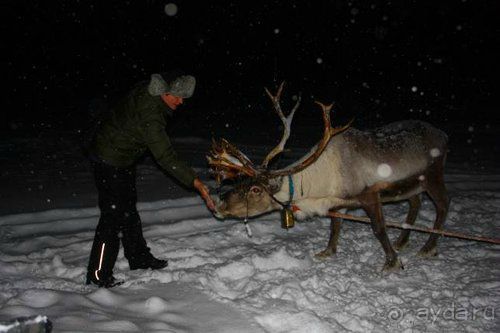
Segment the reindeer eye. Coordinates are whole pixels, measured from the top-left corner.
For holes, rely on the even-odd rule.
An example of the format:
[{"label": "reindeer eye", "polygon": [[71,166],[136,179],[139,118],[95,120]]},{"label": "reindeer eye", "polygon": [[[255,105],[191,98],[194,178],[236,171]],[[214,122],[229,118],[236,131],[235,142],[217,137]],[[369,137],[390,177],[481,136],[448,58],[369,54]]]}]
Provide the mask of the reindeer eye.
[{"label": "reindeer eye", "polygon": [[256,186],[255,186],[251,188],[251,192],[255,194],[260,194],[262,191],[262,189]]}]

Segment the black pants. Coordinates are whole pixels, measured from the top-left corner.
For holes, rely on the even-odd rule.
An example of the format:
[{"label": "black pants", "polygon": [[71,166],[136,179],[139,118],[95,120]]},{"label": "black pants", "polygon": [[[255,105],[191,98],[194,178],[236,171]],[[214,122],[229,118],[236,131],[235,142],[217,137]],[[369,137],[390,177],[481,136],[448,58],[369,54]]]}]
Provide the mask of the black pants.
[{"label": "black pants", "polygon": [[112,275],[112,271],[118,255],[120,243],[120,234],[124,250],[124,254],[130,263],[151,254],[143,236],[141,221],[136,207],[137,199],[135,166],[127,168],[117,168],[103,163],[93,162],[95,181],[98,191],[98,202],[101,213],[96,230],[88,267],[88,273],[94,275],[98,270],[99,279],[108,277]]}]

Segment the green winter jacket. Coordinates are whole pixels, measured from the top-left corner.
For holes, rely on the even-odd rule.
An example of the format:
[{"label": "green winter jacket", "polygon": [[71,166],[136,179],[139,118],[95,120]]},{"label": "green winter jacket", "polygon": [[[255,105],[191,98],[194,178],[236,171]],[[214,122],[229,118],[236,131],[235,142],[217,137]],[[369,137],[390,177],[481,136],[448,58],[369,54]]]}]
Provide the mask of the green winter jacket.
[{"label": "green winter jacket", "polygon": [[128,95],[116,105],[102,122],[97,131],[91,151],[105,163],[117,167],[127,167],[132,165],[149,149],[153,156],[163,169],[187,187],[192,188],[196,174],[194,170],[178,157],[171,144],[170,140],[165,131],[166,123],[166,116],[173,113],[159,96],[151,96],[148,92],[145,84],[141,84],[132,90]]}]

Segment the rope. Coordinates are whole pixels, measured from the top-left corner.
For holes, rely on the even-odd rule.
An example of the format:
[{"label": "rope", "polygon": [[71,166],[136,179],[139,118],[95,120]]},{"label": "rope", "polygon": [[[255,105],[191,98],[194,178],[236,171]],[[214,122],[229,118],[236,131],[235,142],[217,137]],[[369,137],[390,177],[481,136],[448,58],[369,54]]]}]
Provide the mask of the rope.
[{"label": "rope", "polygon": [[248,192],[246,195],[246,215],[244,219],[244,223],[245,229],[249,238],[252,238],[252,231],[249,225],[248,224],[249,217],[248,198]]},{"label": "rope", "polygon": [[[441,230],[433,229],[432,228],[420,227],[407,224],[406,223],[402,224],[395,222],[390,221],[386,221],[385,224],[388,227],[396,228],[400,229],[411,230],[420,232],[438,234],[443,236],[477,241],[491,243],[496,244],[500,244],[500,239],[491,238],[487,237],[466,235],[461,233]],[[367,217],[356,216],[352,215],[335,212],[329,212],[328,216],[339,218],[355,221],[366,223],[371,223],[371,220]]]}]

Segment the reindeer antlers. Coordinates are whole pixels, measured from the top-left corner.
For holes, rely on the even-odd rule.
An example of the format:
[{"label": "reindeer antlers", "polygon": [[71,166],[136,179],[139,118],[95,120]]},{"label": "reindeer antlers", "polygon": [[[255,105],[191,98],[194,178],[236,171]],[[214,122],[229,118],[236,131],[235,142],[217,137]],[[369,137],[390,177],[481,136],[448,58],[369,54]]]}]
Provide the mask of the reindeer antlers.
[{"label": "reindeer antlers", "polygon": [[295,113],[298,108],[301,101],[301,95],[299,94],[298,100],[288,117],[285,116],[281,108],[280,101],[282,91],[284,84],[284,80],[280,85],[276,94],[277,95],[272,95],[267,88],[264,89],[271,100],[276,111],[282,122],[284,127],[283,131],[283,135],[278,145],[271,150],[265,158],[261,164],[261,167],[265,169],[267,168],[268,164],[273,158],[284,150],[284,147],[290,135],[290,130],[292,121]]},{"label": "reindeer antlers", "polygon": [[279,87],[276,95],[272,95],[266,87],[265,90],[272,102],[275,110],[280,118],[284,126],[282,138],[277,146],[272,149],[264,159],[260,166],[255,168],[251,160],[233,145],[223,138],[219,142],[213,141],[210,154],[207,158],[211,171],[215,176],[218,183],[226,179],[233,179],[240,176],[244,176],[255,177],[263,174],[267,177],[275,177],[292,174],[300,171],[306,168],[317,160],[333,136],[347,129],[352,124],[352,119],[347,125],[335,128],[331,127],[330,118],[330,113],[332,105],[326,105],[316,101],[315,103],[321,107],[323,114],[324,127],[323,136],[315,149],[301,159],[302,162],[277,170],[267,170],[269,162],[277,155],[283,151],[286,143],[289,138],[291,124],[295,113],[299,106],[301,99],[300,95],[294,107],[287,117],[283,113],[280,103],[281,94],[283,90],[284,82],[282,82]]},{"label": "reindeer antlers", "polygon": [[274,177],[293,174],[298,172],[306,168],[317,160],[323,151],[326,147],[332,137],[339,133],[344,131],[350,126],[354,119],[347,124],[343,126],[335,128],[331,127],[330,118],[330,112],[334,104],[326,105],[317,101],[314,102],[321,107],[323,113],[324,129],[323,136],[320,141],[317,145],[315,150],[310,152],[310,153],[302,158],[302,162],[285,168],[284,169],[274,170],[268,172],[269,177]]},{"label": "reindeer antlers", "polygon": [[254,169],[253,164],[248,157],[247,157],[239,150],[225,139],[222,139],[218,142],[213,140],[210,154],[207,158],[211,171],[215,176],[218,183],[226,179],[232,179],[242,175],[246,175],[252,177],[256,175],[258,172]]}]

